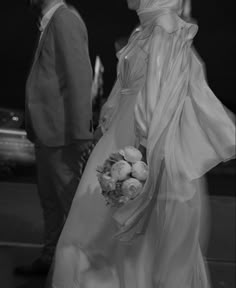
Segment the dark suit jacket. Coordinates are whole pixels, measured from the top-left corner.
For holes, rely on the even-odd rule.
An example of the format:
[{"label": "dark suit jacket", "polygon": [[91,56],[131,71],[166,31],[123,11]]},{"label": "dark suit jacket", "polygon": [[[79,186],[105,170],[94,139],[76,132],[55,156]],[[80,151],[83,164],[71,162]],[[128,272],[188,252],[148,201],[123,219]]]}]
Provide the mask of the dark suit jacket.
[{"label": "dark suit jacket", "polygon": [[88,48],[87,30],[82,20],[75,13],[72,9],[63,5],[57,9],[47,26],[43,34],[36,52],[34,61],[26,85],[26,129],[28,137],[31,141],[40,143],[47,146],[60,146],[69,144],[77,140],[87,140],[92,138],[91,127],[92,115],[91,100],[92,70],[89,57]]}]

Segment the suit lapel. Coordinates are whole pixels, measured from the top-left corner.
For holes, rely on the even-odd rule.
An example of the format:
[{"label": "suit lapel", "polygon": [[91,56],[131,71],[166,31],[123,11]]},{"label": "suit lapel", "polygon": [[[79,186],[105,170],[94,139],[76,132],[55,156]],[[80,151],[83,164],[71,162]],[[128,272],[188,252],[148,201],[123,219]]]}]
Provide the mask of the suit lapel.
[{"label": "suit lapel", "polygon": [[66,5],[63,5],[59,7],[55,12],[49,21],[46,27],[41,36],[41,38],[39,38],[39,40],[37,48],[35,53],[33,63],[30,71],[29,78],[30,76],[31,75],[37,61],[44,44],[46,36],[50,26],[50,24],[53,19],[53,18],[57,12],[63,8],[64,7],[66,7]]}]

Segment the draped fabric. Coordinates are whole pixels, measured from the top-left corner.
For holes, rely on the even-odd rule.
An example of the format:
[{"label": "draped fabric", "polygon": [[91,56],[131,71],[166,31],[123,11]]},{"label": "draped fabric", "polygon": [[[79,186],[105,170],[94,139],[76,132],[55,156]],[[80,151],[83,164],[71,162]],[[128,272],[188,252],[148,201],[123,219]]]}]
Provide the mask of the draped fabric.
[{"label": "draped fabric", "polygon": [[[209,288],[209,281],[201,250],[201,234],[206,232],[208,222],[207,213],[207,202],[203,175],[217,164],[235,157],[235,120],[215,96],[207,84],[204,73],[204,66],[192,47],[192,41],[198,29],[196,24],[184,21],[181,15],[189,18],[189,1],[173,0],[141,0],[138,12],[141,26],[133,32],[126,47],[118,55],[117,80],[109,98],[102,110],[100,123],[104,134],[92,152],[79,185],[57,247],[53,277],[53,288]],[[139,146],[141,144],[146,146],[149,175],[141,195],[120,208],[111,208],[105,204],[96,175],[96,169],[111,153],[129,145]]]},{"label": "draped fabric", "polygon": [[142,0],[140,2],[140,6],[137,12],[138,12],[139,15],[143,13],[152,12],[165,9],[174,11],[177,14],[185,17],[188,18],[190,17],[191,9],[191,4],[190,0]]},{"label": "draped fabric", "polygon": [[[196,24],[188,23],[184,21],[174,12],[166,8],[171,1],[153,1],[139,10],[140,18],[143,29],[137,39],[148,38],[148,61],[145,84],[139,96],[135,109],[137,129],[142,138],[146,138],[148,164],[152,169],[145,187],[145,191],[137,200],[118,210],[114,215],[121,228],[120,239],[129,240],[137,234],[142,233],[144,224],[147,220],[145,216],[152,205],[153,194],[158,192],[151,188],[156,175],[152,175],[152,171],[159,171],[163,159],[168,175],[168,188],[170,192],[164,197],[186,201],[192,198],[196,190],[194,180],[199,178],[212,168],[221,162],[235,157],[235,122],[227,114],[226,110],[210,89],[206,82],[202,63],[191,45],[198,28]],[[159,7],[158,2],[167,5],[163,9],[149,10]],[[147,6],[151,3],[151,7]]]}]

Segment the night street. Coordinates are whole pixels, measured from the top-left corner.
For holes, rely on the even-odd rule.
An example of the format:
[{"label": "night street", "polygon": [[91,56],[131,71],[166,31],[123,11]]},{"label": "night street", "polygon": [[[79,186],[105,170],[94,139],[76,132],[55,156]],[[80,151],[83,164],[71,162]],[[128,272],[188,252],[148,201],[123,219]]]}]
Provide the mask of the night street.
[{"label": "night street", "polygon": [[[1,288],[15,288],[19,287],[26,288],[43,288],[45,279],[41,277],[22,278],[13,274],[13,270],[16,265],[26,264],[35,259],[39,254],[42,241],[42,233],[43,229],[42,214],[36,190],[35,183],[0,182],[0,278]],[[230,169],[227,171],[223,170],[212,174],[208,177],[210,198],[210,210],[211,224],[209,244],[205,256],[209,266],[212,283],[212,288],[235,288],[235,213],[236,203],[234,193],[234,175]],[[218,195],[220,191],[222,195]]]}]

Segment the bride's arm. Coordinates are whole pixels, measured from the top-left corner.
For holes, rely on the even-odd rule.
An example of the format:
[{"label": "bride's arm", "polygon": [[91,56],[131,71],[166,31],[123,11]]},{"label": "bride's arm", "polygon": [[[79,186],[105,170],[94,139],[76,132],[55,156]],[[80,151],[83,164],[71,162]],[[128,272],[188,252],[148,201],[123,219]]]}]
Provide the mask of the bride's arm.
[{"label": "bride's arm", "polygon": [[118,79],[117,80],[107,100],[103,106],[100,113],[99,122],[99,126],[101,130],[102,134],[103,134],[109,129],[111,121],[112,120],[114,115],[116,112],[119,102],[120,92],[121,88],[120,87],[120,83]]},{"label": "bride's arm", "polygon": [[146,147],[140,144],[138,148],[140,152],[141,152],[143,157],[142,158],[142,162],[143,160],[146,164],[147,162],[146,151]]}]

